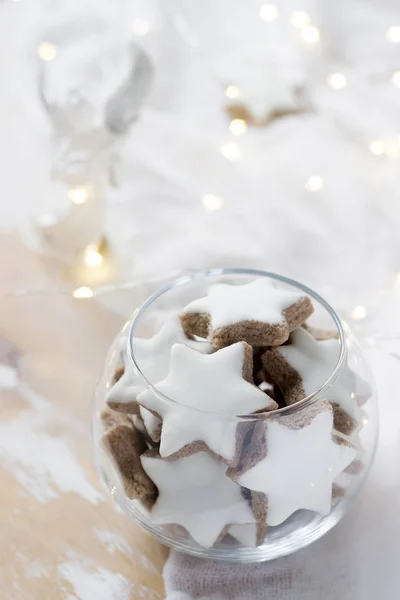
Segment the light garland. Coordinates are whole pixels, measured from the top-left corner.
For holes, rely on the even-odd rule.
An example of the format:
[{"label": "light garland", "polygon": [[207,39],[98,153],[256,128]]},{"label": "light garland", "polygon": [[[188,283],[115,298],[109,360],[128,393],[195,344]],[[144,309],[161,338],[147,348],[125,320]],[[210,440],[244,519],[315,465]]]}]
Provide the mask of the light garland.
[{"label": "light garland", "polygon": [[351,313],[352,319],[357,321],[365,319],[367,315],[367,311],[364,305],[358,305],[353,309]]},{"label": "light garland", "polygon": [[247,131],[247,124],[245,120],[240,118],[236,118],[231,121],[231,122],[229,126],[229,129],[232,134],[237,135],[241,135]]},{"label": "light garland", "polygon": [[237,162],[241,160],[241,153],[239,147],[233,142],[228,142],[221,145],[221,154],[228,160],[233,162]]},{"label": "light garland", "polygon": [[260,7],[259,16],[266,22],[272,22],[276,20],[279,16],[279,11],[278,7],[274,4],[264,4]]},{"label": "light garland", "polygon": [[56,56],[57,54],[57,49],[55,45],[49,42],[43,42],[38,45],[37,52],[40,59],[46,62],[52,61]]},{"label": "light garland", "polygon": [[68,195],[69,199],[75,204],[82,204],[86,202],[89,198],[91,194],[92,190],[90,186],[86,185],[87,186],[76,186],[69,189]]},{"label": "light garland", "polygon": [[309,45],[313,45],[317,44],[320,40],[320,34],[319,30],[316,26],[310,25],[305,27],[301,30],[301,37],[303,41]]},{"label": "light garland", "polygon": [[138,18],[133,21],[132,26],[132,30],[134,34],[140,37],[144,37],[148,33],[150,29],[150,25],[149,22],[144,19]]},{"label": "light garland", "polygon": [[386,39],[391,42],[394,43],[400,43],[400,26],[390,26],[386,33]]},{"label": "light garland", "polygon": [[324,181],[322,177],[317,175],[311,175],[305,184],[305,189],[309,192],[316,192],[321,190],[324,186]]},{"label": "light garland", "polygon": [[85,299],[92,298],[94,294],[92,289],[87,286],[82,286],[77,288],[73,291],[72,296],[77,299]]},{"label": "light garland", "polygon": [[98,247],[94,244],[89,244],[84,252],[84,262],[86,266],[91,267],[96,267],[100,266],[103,262],[103,256],[100,251]]},{"label": "light garland", "polygon": [[370,148],[371,153],[377,156],[381,155],[385,153],[385,144],[383,140],[378,139],[372,141],[369,148]]},{"label": "light garland", "polygon": [[400,88],[400,71],[395,71],[397,72],[394,72],[391,78],[391,81],[395,86]]},{"label": "light garland", "polygon": [[227,98],[231,99],[235,99],[239,97],[240,93],[240,91],[238,87],[234,85],[229,85],[225,90],[225,94]]},{"label": "light garland", "polygon": [[216,196],[216,195],[208,193],[203,196],[202,201],[204,207],[206,211],[213,212],[221,209],[224,205],[224,200],[222,197]]},{"label": "light garland", "polygon": [[291,16],[290,21],[291,25],[296,28],[301,29],[302,29],[310,25],[311,21],[310,17],[308,13],[304,11],[294,11]]},{"label": "light garland", "polygon": [[341,90],[345,88],[347,83],[346,77],[341,73],[333,73],[328,76],[327,81],[328,85],[332,88],[336,90]]},{"label": "light garland", "polygon": [[395,159],[400,157],[400,148],[398,143],[394,140],[390,141],[387,141],[385,145],[385,153],[388,158],[390,158]]},{"label": "light garland", "polygon": [[380,156],[384,155],[392,159],[396,159],[400,157],[400,136],[396,136],[398,138],[389,140],[379,139],[374,140],[370,143],[369,148],[372,154],[376,156]]}]

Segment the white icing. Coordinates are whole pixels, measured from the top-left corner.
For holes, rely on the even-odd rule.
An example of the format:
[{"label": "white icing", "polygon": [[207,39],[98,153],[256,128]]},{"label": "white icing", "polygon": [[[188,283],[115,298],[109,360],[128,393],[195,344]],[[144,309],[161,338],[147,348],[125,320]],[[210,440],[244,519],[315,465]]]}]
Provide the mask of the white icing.
[{"label": "white icing", "polygon": [[216,284],[210,287],[207,297],[196,300],[190,303],[184,308],[184,312],[205,312],[211,314],[211,322],[213,330],[243,321],[258,321],[271,324],[279,324],[284,322],[282,312],[291,306],[304,296],[302,294],[276,288],[270,280],[262,278],[245,285]]},{"label": "white icing", "polygon": [[161,423],[161,419],[143,407],[141,405],[140,410],[140,414],[143,420],[144,425],[147,432],[154,441],[158,441],[154,438],[157,438],[159,433]]},{"label": "white icing", "polygon": [[256,527],[256,523],[250,523],[246,524],[237,524],[233,525],[229,528],[228,533],[245,547],[256,547],[257,543],[256,535],[257,535]]},{"label": "white icing", "polygon": [[[163,423],[161,438],[160,455],[165,457],[179,450],[185,445],[197,440],[203,440],[211,450],[229,461],[233,458],[235,451],[236,422],[225,417],[251,413],[259,410],[276,406],[273,400],[254,385],[244,380],[242,374],[244,355],[244,344],[239,342],[209,355],[203,355],[185,346],[177,344],[172,347],[170,371],[167,377],[156,385],[158,390],[176,402],[167,403],[159,399],[147,389],[138,396],[138,402],[147,408],[155,411],[162,417]],[[193,412],[192,408],[212,412],[214,415],[200,412]]]},{"label": "white icing", "polygon": [[132,414],[132,421],[136,429],[140,432],[146,434],[146,430],[142,420],[138,415],[134,414],[133,416]]},{"label": "white icing", "polygon": [[184,527],[197,543],[205,547],[211,547],[216,541],[224,527],[232,523],[248,523],[254,520],[252,511],[248,503],[241,493],[240,487],[225,476],[226,465],[215,459],[206,452],[199,453],[173,461],[167,461],[157,458],[142,456],[142,464],[145,471],[154,482],[159,490],[159,496],[151,512],[151,518],[155,524],[178,524]]},{"label": "white icing", "polygon": [[[189,340],[183,331],[178,316],[173,316],[167,320],[159,332],[151,338],[146,339],[140,338],[134,338],[133,349],[137,364],[150,382],[154,384],[167,376],[170,362],[170,353],[172,345],[176,343],[184,344],[202,353],[209,353],[213,351],[212,346],[206,342],[200,342]],[[141,378],[135,372],[127,353],[127,338],[123,337],[120,342],[120,349],[125,371],[119,381],[115,383],[107,394],[106,401],[119,402],[133,402],[139,393],[145,389],[145,385]]]},{"label": "white icing", "polygon": [[[306,396],[316,391],[322,386],[332,373],[337,363],[340,352],[340,342],[336,339],[317,341],[306,331],[301,327],[292,332],[290,345],[280,347],[279,351],[288,362],[301,376],[304,389]],[[353,371],[345,364],[336,381],[324,394],[324,399],[337,403],[352,417],[359,423],[361,422],[361,412],[355,397],[357,377]]]},{"label": "white icing", "polygon": [[357,453],[355,449],[344,445],[335,443],[332,438],[333,420],[332,411],[324,411],[317,415],[308,426],[298,429],[290,429],[276,420],[271,420],[267,426],[267,456],[238,479],[241,485],[266,494],[268,503],[267,520],[268,525],[279,525],[298,509],[307,509],[322,514],[328,514],[331,509],[333,480],[353,461]]}]

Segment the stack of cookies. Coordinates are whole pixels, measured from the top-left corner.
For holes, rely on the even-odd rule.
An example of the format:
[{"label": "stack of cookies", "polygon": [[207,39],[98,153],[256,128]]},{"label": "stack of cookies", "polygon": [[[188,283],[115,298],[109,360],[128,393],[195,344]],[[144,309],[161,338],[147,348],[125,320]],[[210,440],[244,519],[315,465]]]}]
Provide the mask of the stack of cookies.
[{"label": "stack of cookies", "polygon": [[340,474],[353,474],[360,469],[358,433],[362,422],[361,405],[368,397],[354,372],[345,363],[330,387],[310,403],[302,400],[320,389],[335,369],[340,353],[340,344],[336,333],[314,329],[306,323],[313,311],[311,299],[304,295],[275,287],[269,280],[263,278],[244,285],[217,284],[210,287],[207,296],[189,303],[180,315],[172,315],[153,338],[133,340],[133,353],[143,377],[136,372],[128,354],[126,337],[121,339],[121,361],[106,399],[108,407],[102,415],[104,430],[103,442],[118,468],[126,494],[131,500],[140,501],[155,525],[179,525],[201,546],[212,547],[228,536],[246,547],[263,543],[268,527],[280,525],[296,511],[307,510],[322,514],[329,513],[335,500],[346,492],[340,484]]}]

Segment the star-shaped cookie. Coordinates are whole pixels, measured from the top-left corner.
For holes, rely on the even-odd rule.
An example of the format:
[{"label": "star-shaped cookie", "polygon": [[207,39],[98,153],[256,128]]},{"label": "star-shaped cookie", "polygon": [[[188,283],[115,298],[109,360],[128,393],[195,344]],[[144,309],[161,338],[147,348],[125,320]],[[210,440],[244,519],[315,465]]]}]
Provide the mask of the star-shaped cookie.
[{"label": "star-shaped cookie", "polygon": [[[153,384],[163,379],[168,374],[171,346],[176,343],[184,344],[203,353],[209,353],[214,351],[208,342],[197,342],[187,338],[176,315],[166,321],[160,331],[152,337],[147,339],[138,338],[134,339],[133,349],[137,363],[148,380]],[[123,373],[119,372],[119,377],[107,394],[106,401],[109,407],[117,411],[133,414],[138,411],[136,400],[138,394],[146,388],[139,375],[136,374],[127,353],[127,338],[123,337],[121,341],[120,349],[124,366]]]},{"label": "star-shaped cookie", "polygon": [[226,465],[217,460],[207,453],[203,452],[173,461],[166,461],[157,456],[154,452],[150,451],[142,456],[142,463],[144,470],[157,487],[159,491],[159,496],[151,512],[151,520],[157,524],[178,524],[184,527],[197,543],[205,547],[211,547],[218,539],[225,528],[232,523],[239,524],[255,522],[251,508],[241,492],[241,487],[225,476]]},{"label": "star-shaped cookie", "polygon": [[312,303],[308,297],[299,293],[276,288],[269,279],[258,279],[248,284],[240,285],[216,284],[210,287],[207,297],[196,300],[187,305],[180,317],[183,328],[189,337],[195,335],[202,337],[208,337],[215,348],[222,348],[238,341],[244,341],[253,346],[278,346],[287,340],[291,331],[305,321],[313,311]]},{"label": "star-shaped cookie", "polygon": [[267,525],[279,525],[298,509],[307,509],[322,514],[329,514],[332,503],[332,488],[335,478],[351,464],[357,453],[349,443],[338,437],[332,436],[333,428],[333,412],[328,402],[319,402],[319,410],[311,409],[311,421],[301,426],[298,420],[293,423],[291,428],[290,416],[279,419],[269,419],[266,426],[267,452],[265,457],[253,467],[236,478],[234,473],[229,474],[241,485],[266,495],[267,503]]},{"label": "star-shaped cookie", "polygon": [[107,410],[102,413],[101,418],[104,425],[104,434],[102,440],[103,444],[115,463],[118,469],[126,495],[131,499],[138,499],[148,508],[153,505],[157,496],[157,491],[154,484],[143,469],[140,458],[143,453],[147,450],[146,444],[141,434],[134,426],[128,415],[121,414],[114,411]]},{"label": "star-shaped cookie", "polygon": [[172,347],[169,375],[155,386],[158,390],[174,402],[168,402],[160,399],[147,389],[138,396],[138,403],[159,415],[163,421],[161,437],[160,452],[161,457],[176,457],[207,449],[229,462],[235,457],[238,443],[237,422],[231,417],[253,413],[257,411],[274,409],[278,406],[271,398],[252,383],[252,348],[242,341],[209,355],[201,354],[186,346],[177,344]]},{"label": "star-shaped cookie", "polygon": [[[332,373],[339,357],[340,345],[338,339],[329,339],[318,341],[303,328],[297,328],[290,336],[290,344],[276,348],[266,350],[262,357],[263,366],[267,374],[281,389],[287,404],[291,404],[318,390],[322,386]],[[349,434],[358,427],[361,421],[361,412],[356,397],[357,376],[346,363],[334,384],[324,393],[324,398],[332,402],[335,413],[335,426],[342,433]]]}]

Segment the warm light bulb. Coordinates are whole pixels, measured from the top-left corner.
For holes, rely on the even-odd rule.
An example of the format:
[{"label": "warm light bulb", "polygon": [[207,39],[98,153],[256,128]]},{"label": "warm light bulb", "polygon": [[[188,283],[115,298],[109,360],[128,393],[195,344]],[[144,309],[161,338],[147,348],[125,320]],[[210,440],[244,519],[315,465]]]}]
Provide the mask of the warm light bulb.
[{"label": "warm light bulb", "polygon": [[37,50],[39,58],[43,59],[42,60],[47,62],[52,60],[56,57],[57,53],[57,49],[56,48],[52,43],[47,42],[44,42],[40,43]]},{"label": "warm light bulb", "polygon": [[391,78],[391,80],[392,82],[395,86],[400,88],[400,71],[395,71],[397,72],[394,72]]},{"label": "warm light bulb", "polygon": [[88,199],[89,195],[89,188],[86,186],[76,186],[69,189],[68,196],[71,201],[76,204],[81,204],[85,203]]},{"label": "warm light bulb", "polygon": [[149,22],[143,19],[139,18],[134,20],[132,24],[132,30],[135,35],[142,37],[146,35],[149,31],[150,27]]},{"label": "warm light bulb", "polygon": [[308,26],[310,23],[310,18],[309,14],[304,11],[294,11],[291,16],[290,22],[293,27],[301,29]]},{"label": "warm light bulb", "polygon": [[224,157],[228,160],[235,162],[239,161],[241,158],[241,154],[237,144],[236,144],[232,142],[227,142],[221,146],[221,152]]},{"label": "warm light bulb", "polygon": [[318,191],[322,189],[324,185],[324,181],[322,177],[320,176],[314,175],[309,178],[305,184],[305,189],[309,192],[314,192]]},{"label": "warm light bulb", "polygon": [[83,287],[76,288],[73,292],[73,297],[79,299],[84,299],[93,297],[93,290],[90,288],[86,286],[81,286]]},{"label": "warm light bulb", "polygon": [[302,40],[306,43],[310,45],[313,45],[319,42],[320,38],[320,33],[317,27],[310,25],[302,29],[301,34]]},{"label": "warm light bulb", "polygon": [[394,159],[399,158],[400,154],[400,149],[398,144],[397,141],[390,140],[392,141],[387,141],[385,144],[385,153],[389,158],[393,158]]},{"label": "warm light bulb", "polygon": [[203,196],[202,201],[203,205],[206,210],[211,212],[219,210],[224,206],[224,199],[220,197],[213,194],[208,194],[208,193]]},{"label": "warm light bulb", "polygon": [[367,311],[365,307],[361,305],[357,305],[353,310],[351,314],[353,320],[361,320],[365,319],[367,315]]},{"label": "warm light bulb", "polygon": [[327,81],[328,85],[334,89],[337,90],[341,90],[341,89],[345,88],[347,81],[346,82],[346,77],[341,73],[332,73],[332,74],[328,76]]},{"label": "warm light bulb", "polygon": [[246,132],[247,128],[247,124],[245,120],[237,118],[232,120],[229,126],[229,129],[233,135],[240,135]]},{"label": "warm light bulb", "polygon": [[86,249],[84,255],[84,260],[85,264],[89,267],[96,267],[101,265],[103,261],[103,257],[95,245],[89,245]]},{"label": "warm light bulb", "polygon": [[376,139],[378,140],[373,140],[370,145],[370,150],[374,155],[378,156],[384,154],[385,150],[385,144],[383,140]]},{"label": "warm light bulb", "polygon": [[263,20],[267,22],[271,22],[277,19],[279,15],[279,11],[277,6],[273,4],[263,4],[260,9],[259,14],[259,15]]},{"label": "warm light bulb", "polygon": [[386,39],[391,42],[394,43],[400,43],[400,26],[390,26],[386,33]]},{"label": "warm light bulb", "polygon": [[239,95],[240,93],[238,88],[234,85],[229,85],[225,90],[225,94],[227,98],[232,99],[236,99]]}]

